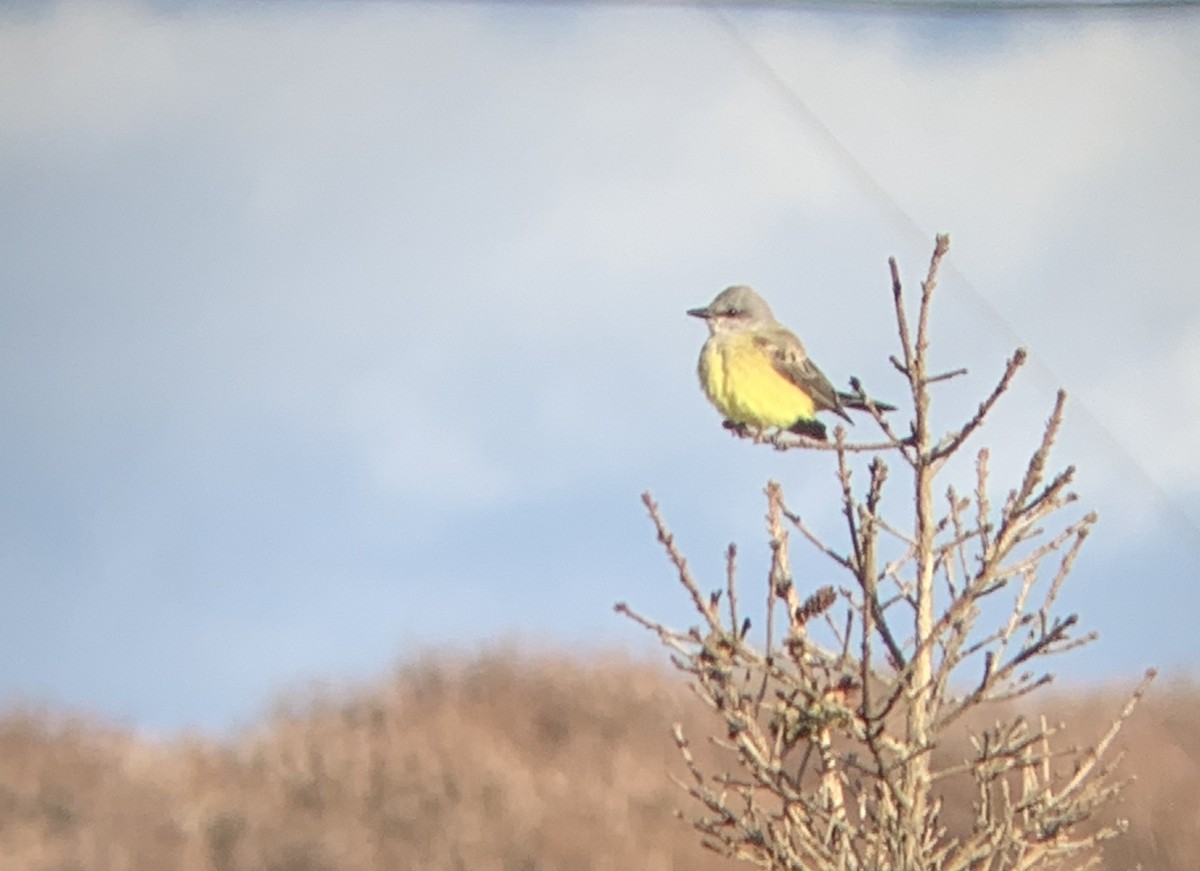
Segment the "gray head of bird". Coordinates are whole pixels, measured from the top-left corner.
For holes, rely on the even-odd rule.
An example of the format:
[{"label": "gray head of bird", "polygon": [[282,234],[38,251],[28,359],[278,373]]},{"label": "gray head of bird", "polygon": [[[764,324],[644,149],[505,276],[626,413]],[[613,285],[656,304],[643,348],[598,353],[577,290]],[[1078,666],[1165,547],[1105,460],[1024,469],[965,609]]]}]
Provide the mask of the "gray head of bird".
[{"label": "gray head of bird", "polygon": [[717,295],[707,307],[688,310],[687,314],[705,320],[712,334],[750,329],[775,322],[775,318],[767,302],[747,285],[736,285],[727,288]]}]

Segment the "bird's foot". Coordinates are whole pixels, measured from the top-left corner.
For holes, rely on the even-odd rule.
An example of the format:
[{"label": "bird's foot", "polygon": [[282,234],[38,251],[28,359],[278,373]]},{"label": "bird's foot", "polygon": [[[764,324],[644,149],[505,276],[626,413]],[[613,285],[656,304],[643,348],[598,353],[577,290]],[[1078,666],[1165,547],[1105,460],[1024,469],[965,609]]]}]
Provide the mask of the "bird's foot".
[{"label": "bird's foot", "polygon": [[741,438],[751,438],[758,432],[749,425],[743,422],[737,422],[730,420],[725,420],[722,425],[734,435]]}]

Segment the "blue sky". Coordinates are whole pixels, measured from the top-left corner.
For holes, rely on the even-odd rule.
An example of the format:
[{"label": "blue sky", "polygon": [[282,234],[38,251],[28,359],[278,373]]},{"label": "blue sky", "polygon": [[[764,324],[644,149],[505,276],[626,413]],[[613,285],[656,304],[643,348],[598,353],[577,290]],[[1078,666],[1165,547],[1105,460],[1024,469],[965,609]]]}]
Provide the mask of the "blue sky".
[{"label": "blue sky", "polygon": [[896,255],[914,290],[937,230],[954,238],[935,323],[935,363],[972,369],[939,406],[946,428],[970,410],[1018,343],[1035,358],[994,425],[984,430],[1001,490],[1024,461],[1060,383],[1072,396],[1058,458],[1078,465],[1082,502],[1102,515],[1063,602],[1104,637],[1060,665],[1072,679],[1127,677],[1149,664],[1196,671],[1200,504],[1200,182],[1200,16],[910,18],[758,9],[725,14],[683,7],[278,3],[256,6],[66,3],[0,12],[0,584],[1,700],[85,709],[146,730],[219,729],[250,720],[281,692],[309,681],[368,677],[431,648],[459,650],[514,637],[529,645],[648,651],[647,641],[609,610],[620,599],[677,624],[691,620],[637,499],[651,488],[705,583],[719,584],[724,544],[739,542],[747,584],[761,583],[763,483],[780,478],[793,505],[835,536],[839,530],[828,454],[777,454],[728,437],[697,389],[693,369],[704,328],[682,314],[734,281],[756,285],[836,381],[856,373],[887,399],[897,394],[886,257]]}]

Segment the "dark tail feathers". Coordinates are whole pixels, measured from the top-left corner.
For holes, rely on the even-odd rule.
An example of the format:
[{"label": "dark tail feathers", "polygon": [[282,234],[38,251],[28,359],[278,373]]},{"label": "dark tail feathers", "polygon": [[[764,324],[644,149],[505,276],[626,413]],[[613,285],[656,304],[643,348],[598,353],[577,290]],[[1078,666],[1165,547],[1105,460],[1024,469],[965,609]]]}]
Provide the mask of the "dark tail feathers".
[{"label": "dark tail feathers", "polygon": [[[838,398],[843,406],[848,409],[868,411],[865,395],[838,392]],[[880,401],[872,399],[871,401],[876,409],[882,412],[888,412],[895,411],[896,407]]]}]

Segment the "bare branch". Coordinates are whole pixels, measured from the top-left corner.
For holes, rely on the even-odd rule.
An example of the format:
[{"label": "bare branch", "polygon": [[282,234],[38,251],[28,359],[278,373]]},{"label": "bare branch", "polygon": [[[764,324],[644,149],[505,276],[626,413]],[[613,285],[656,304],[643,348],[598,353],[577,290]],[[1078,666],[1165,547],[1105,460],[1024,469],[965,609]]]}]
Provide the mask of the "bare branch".
[{"label": "bare branch", "polygon": [[691,573],[686,560],[679,551],[675,544],[674,538],[665,525],[658,506],[648,491],[642,495],[642,500],[646,507],[656,528],[659,542],[664,548],[677,571],[679,580],[687,590],[697,610],[706,620],[710,630],[717,630],[720,626],[720,618],[714,605],[705,599]]},{"label": "bare branch", "polygon": [[[967,489],[935,482],[964,444],[990,417],[1027,357],[1019,348],[971,418],[934,445],[930,386],[966,373],[962,368],[929,375],[930,310],[948,238],[937,237],[911,334],[898,267],[889,261],[900,350],[889,358],[909,383],[914,411],[911,435],[901,439],[856,379],[850,382],[888,441],[852,444],[840,425],[827,444],[789,433],[734,427],[735,434],[777,447],[833,451],[837,500],[844,523],[844,541],[827,542],[786,506],[779,483],[767,484],[766,647],[755,647],[737,593],[738,550],[726,548],[724,585],[706,598],[649,494],[643,497],[661,543],[702,620],[702,628],[676,631],[618,604],[616,609],[657,636],[717,723],[708,740],[731,754],[729,769],[706,775],[678,726],[673,735],[689,776],[678,781],[700,810],[691,820],[705,847],[772,871],[869,871],[873,869],[997,871],[1087,868],[1095,849],[1119,827],[1084,825],[1123,785],[1112,777],[1111,746],[1154,674],[1148,675],[1101,739],[1086,751],[1052,749],[1053,727],[1032,724],[1020,714],[1021,699],[1054,680],[1042,658],[1074,650],[1097,637],[1078,629],[1078,616],[1055,613],[1063,584],[1097,519],[1093,512],[1071,520],[1062,513],[1073,501],[1074,466],[1049,475],[1049,455],[1062,425],[1066,394],[1060,393],[1022,476],[998,510],[992,505],[988,449],[979,450]],[[1008,703],[995,725],[971,735],[973,748],[962,762],[933,756],[955,729],[968,729],[967,713],[998,702]],[[977,793],[971,829],[952,833],[942,818],[946,785],[970,780]],[[911,513],[902,521],[886,516],[895,486],[883,458],[898,449],[911,473]],[[806,551],[793,566],[786,520],[820,555]],[[853,578],[803,588],[811,562],[814,574],[845,573]],[[1003,596],[1008,602],[990,627],[990,603]],[[775,610],[784,608],[787,627],[775,632]]]},{"label": "bare branch", "polygon": [[844,569],[851,570],[852,564],[849,558],[841,555],[828,546],[806,525],[798,514],[793,513],[784,506],[782,508],[783,514],[812,545]]},{"label": "bare branch", "polygon": [[1023,348],[1018,348],[1008,360],[1004,371],[991,393],[980,405],[974,416],[964,424],[935,451],[935,456],[940,459],[956,452],[963,443],[984,421],[1000,398],[1009,388],[1013,379],[1020,368],[1027,360],[1027,351]]},{"label": "bare branch", "polygon": [[897,262],[894,257],[887,259],[891,275],[893,296],[899,336],[903,358],[903,364],[893,356],[891,359],[893,363],[910,381],[910,385],[915,389],[916,385],[913,380],[914,371],[914,350],[910,335],[904,303],[902,285]]},{"label": "bare branch", "polygon": [[735,544],[729,543],[726,553],[726,588],[730,619],[730,628],[738,627],[738,608],[736,588],[736,563],[737,549]]},{"label": "bare branch", "polygon": [[957,369],[931,376],[926,377],[926,384],[931,384],[952,379],[956,377],[964,376],[968,374],[967,368],[963,367]]},{"label": "bare branch", "polygon": [[922,394],[929,383],[926,374],[926,358],[929,342],[929,332],[928,328],[933,292],[937,285],[939,267],[942,259],[949,250],[950,241],[948,235],[942,234],[936,237],[935,246],[931,258],[926,278],[922,285],[922,294],[919,311],[917,338],[911,363],[920,380]]},{"label": "bare branch", "polygon": [[1157,670],[1152,668],[1147,670],[1119,714],[1106,733],[1096,745],[1090,749],[1075,774],[1062,790],[1060,795],[1065,796],[1072,794],[1092,773],[1109,746],[1143,697],[1150,684],[1157,676]]}]

